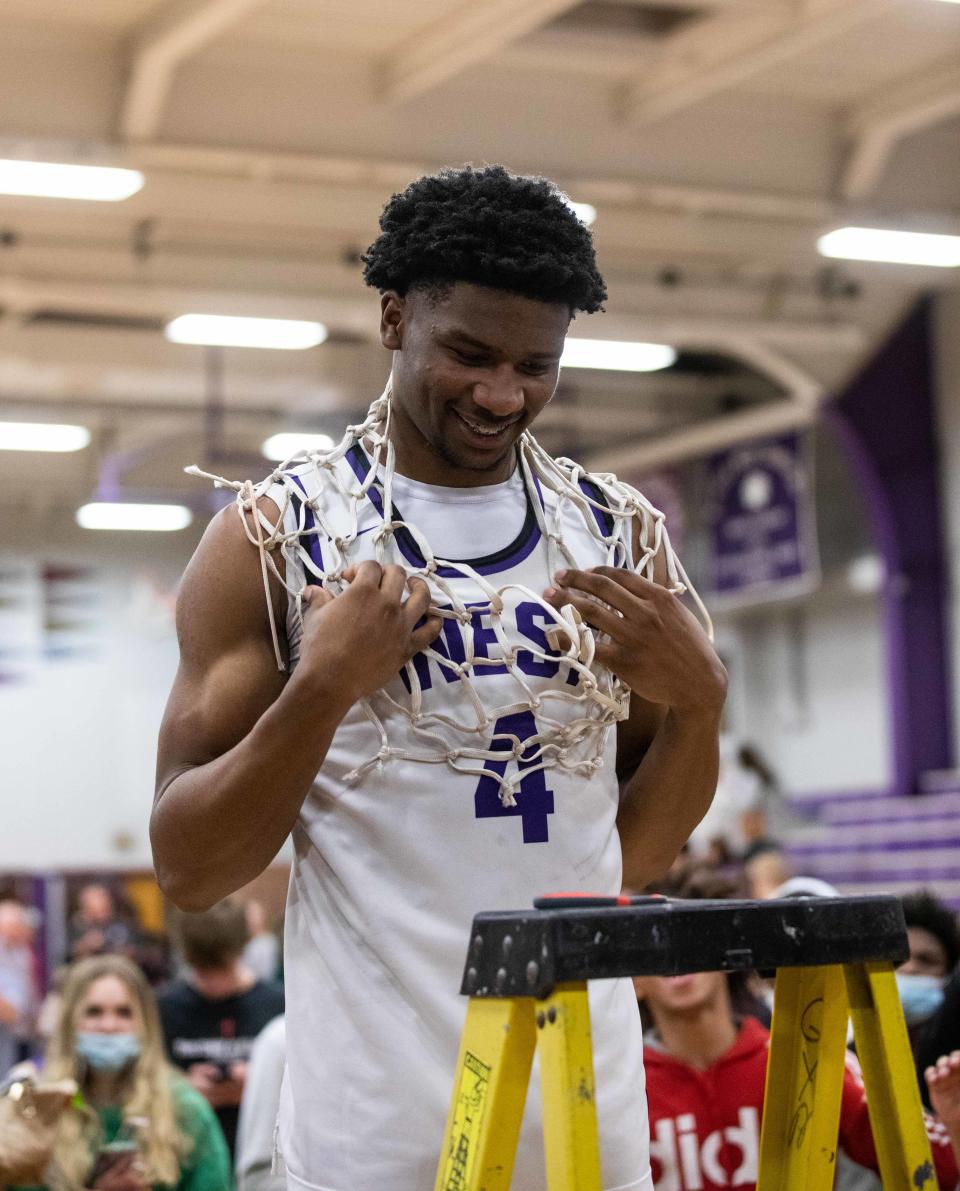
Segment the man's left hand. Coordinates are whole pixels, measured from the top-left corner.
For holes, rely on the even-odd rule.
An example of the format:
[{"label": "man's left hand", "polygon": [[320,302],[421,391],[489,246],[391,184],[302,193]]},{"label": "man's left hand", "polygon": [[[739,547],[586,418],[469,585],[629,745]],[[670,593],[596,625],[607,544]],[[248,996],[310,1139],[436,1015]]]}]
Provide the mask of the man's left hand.
[{"label": "man's left hand", "polygon": [[572,569],[556,572],[556,587],[545,591],[545,598],[558,610],[569,602],[592,628],[606,636],[596,644],[595,658],[618,676],[638,697],[678,712],[720,712],[726,692],[726,674],[716,652],[693,614],[684,606],[679,597],[666,588],[631,571],[604,566],[585,571]]}]

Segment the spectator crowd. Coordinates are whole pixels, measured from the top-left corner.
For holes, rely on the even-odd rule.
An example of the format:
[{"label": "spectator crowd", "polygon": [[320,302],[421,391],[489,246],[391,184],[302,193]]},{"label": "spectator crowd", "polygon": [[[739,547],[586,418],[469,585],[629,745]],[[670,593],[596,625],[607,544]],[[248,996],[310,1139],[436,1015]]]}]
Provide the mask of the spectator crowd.
[{"label": "spectator crowd", "polygon": [[[233,1187],[280,1186],[271,1170],[272,1120],[265,1158],[258,1153],[251,1182],[236,1161],[242,1104],[264,1100],[247,1082],[254,1042],[267,1025],[282,1025],[284,1006],[279,939],[259,902],[228,899],[201,914],[170,913],[166,940],[143,930],[132,911],[105,883],[93,882],[80,888],[66,934],[66,962],[45,981],[35,945],[38,913],[13,897],[0,898],[0,1093],[0,1191],[147,1191],[152,1187],[189,1191],[230,1191]],[[275,1117],[279,1080],[265,1112]],[[59,1089],[55,1113],[47,1091]]]},{"label": "spectator crowd", "polygon": [[[0,1110],[0,1191],[45,1188],[56,1191],[143,1191],[160,1187],[188,1191],[280,1191],[286,1185],[272,1139],[286,1052],[280,941],[259,902],[227,899],[202,914],[171,913],[165,940],[146,933],[105,883],[93,882],[78,890],[67,934],[67,962],[45,981],[35,942],[40,916],[14,897],[0,898],[0,1091],[41,1098],[46,1088],[58,1087],[59,1109],[38,1145],[35,1170],[11,1172]],[[755,1187],[773,998],[772,982],[755,973],[703,972],[675,977],[637,977],[634,983],[645,1034],[652,1167],[657,1191],[705,1191]],[[960,930],[954,913],[927,890],[903,898],[910,954],[896,976],[925,1106],[927,1131],[940,1188],[960,1187]],[[687,850],[654,891],[681,898],[828,896],[836,892],[824,882],[792,872],[782,849],[762,838],[753,838],[735,863],[728,848]],[[851,1048],[843,1077],[836,1186],[843,1191],[879,1189],[877,1150],[862,1077]]]}]

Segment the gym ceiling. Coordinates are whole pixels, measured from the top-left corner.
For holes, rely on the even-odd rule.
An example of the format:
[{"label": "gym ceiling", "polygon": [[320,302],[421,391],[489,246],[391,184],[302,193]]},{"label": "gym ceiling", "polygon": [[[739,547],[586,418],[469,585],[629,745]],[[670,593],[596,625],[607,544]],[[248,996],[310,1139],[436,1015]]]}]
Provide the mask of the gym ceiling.
[{"label": "gym ceiling", "polygon": [[[575,201],[596,207],[595,238],[610,293],[607,314],[576,320],[573,335],[670,343],[680,351],[676,367],[645,375],[569,370],[541,425],[544,443],[597,465],[636,470],[761,431],[804,424],[870,353],[919,293],[957,285],[957,269],[858,263],[819,256],[817,237],[846,224],[946,232],[960,231],[960,3],[930,0],[403,0],[0,0],[0,157],[130,167],[143,172],[143,189],[120,203],[0,196],[0,420],[78,421],[93,430],[93,447],[45,468],[42,494],[36,492],[37,456],[5,456],[14,507],[72,508],[96,486],[103,460],[122,458],[128,489],[155,500],[196,486],[178,471],[186,463],[236,456],[230,474],[252,474],[260,441],[275,431],[313,429],[338,435],[380,391],[387,362],[377,340],[377,298],[360,281],[357,257],[373,237],[383,200],[418,174],[449,164],[493,162],[554,178]],[[215,350],[167,342],[165,323],[187,311],[321,320],[330,338],[309,351]]]}]

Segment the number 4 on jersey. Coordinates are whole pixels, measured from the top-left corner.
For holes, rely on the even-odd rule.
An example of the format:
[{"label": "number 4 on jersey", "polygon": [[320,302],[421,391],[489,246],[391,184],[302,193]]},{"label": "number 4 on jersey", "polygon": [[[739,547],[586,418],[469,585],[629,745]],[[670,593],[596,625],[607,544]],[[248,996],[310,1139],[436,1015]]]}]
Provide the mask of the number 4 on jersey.
[{"label": "number 4 on jersey", "polygon": [[[475,793],[475,814],[477,818],[512,816],[521,816],[524,843],[548,842],[548,815],[554,813],[554,794],[546,787],[545,771],[541,768],[531,769],[540,762],[526,755],[536,753],[536,745],[531,745],[517,760],[521,778],[514,807],[504,807],[500,799],[500,785],[495,777],[485,775],[480,778]],[[512,754],[515,738],[522,742],[538,734],[532,711],[524,711],[500,718],[495,723],[491,751]],[[483,766],[488,774],[503,777],[513,757],[508,756],[501,761],[488,758]]]}]

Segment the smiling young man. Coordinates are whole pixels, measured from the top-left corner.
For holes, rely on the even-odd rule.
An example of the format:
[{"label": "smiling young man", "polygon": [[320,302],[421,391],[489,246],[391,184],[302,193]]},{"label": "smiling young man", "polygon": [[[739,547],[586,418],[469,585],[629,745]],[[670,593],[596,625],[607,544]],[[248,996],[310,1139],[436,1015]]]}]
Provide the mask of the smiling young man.
[{"label": "smiling young man", "polygon": [[[678,597],[685,585],[658,513],[629,487],[547,456],[527,429],[555,392],[565,335],[574,314],[598,310],[605,297],[589,234],[551,183],[489,167],[422,177],[388,202],[364,275],[381,293],[380,337],[392,360],[387,390],[335,450],[293,459],[258,486],[236,484],[239,505],[215,518],[185,576],[178,615],[182,660],[161,733],[152,835],[158,875],[173,901],[189,910],[216,902],[263,870],[292,830],[295,853],[285,927],[288,1065],[281,1106],[280,1139],[291,1187],[325,1191],[421,1191],[433,1185],[465,1008],[458,991],[470,922],[476,911],[525,907],[538,892],[575,887],[616,893],[624,877],[639,886],[664,872],[713,797],[725,676],[705,633]],[[650,1187],[640,1034],[630,982],[604,982],[591,995],[604,1187],[630,1191]],[[544,1181],[538,1093],[532,1088],[512,1185],[538,1191]]]}]

